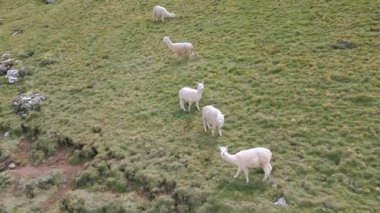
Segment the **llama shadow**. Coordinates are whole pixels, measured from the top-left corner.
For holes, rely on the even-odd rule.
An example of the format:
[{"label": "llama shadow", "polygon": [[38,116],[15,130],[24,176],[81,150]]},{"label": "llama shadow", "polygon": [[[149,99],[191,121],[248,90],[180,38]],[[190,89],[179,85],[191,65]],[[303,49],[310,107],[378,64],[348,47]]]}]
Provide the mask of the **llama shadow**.
[{"label": "llama shadow", "polygon": [[242,192],[251,193],[254,189],[255,193],[262,193],[271,188],[271,182],[272,181],[268,180],[264,182],[262,180],[262,176],[259,175],[262,173],[258,173],[255,169],[254,170],[250,171],[249,179],[250,177],[249,183],[246,183],[245,177],[243,173],[238,177],[233,179],[232,175],[234,175],[234,172],[232,172],[231,177],[232,178],[225,179],[227,178],[223,178],[220,183],[219,186],[231,191],[236,190]]},{"label": "llama shadow", "polygon": [[214,136],[212,136],[211,131],[210,129],[207,129],[207,132],[204,132],[202,120],[201,116],[201,112],[197,110],[195,106],[193,106],[190,112],[181,110],[180,110],[178,106],[178,110],[174,110],[172,114],[173,117],[182,124],[181,127],[185,132],[193,132],[192,139],[193,140],[195,141],[198,146],[203,147],[210,147],[215,148],[215,151],[217,151],[217,143],[218,145],[220,139],[225,136],[219,136],[218,132],[216,130]]}]

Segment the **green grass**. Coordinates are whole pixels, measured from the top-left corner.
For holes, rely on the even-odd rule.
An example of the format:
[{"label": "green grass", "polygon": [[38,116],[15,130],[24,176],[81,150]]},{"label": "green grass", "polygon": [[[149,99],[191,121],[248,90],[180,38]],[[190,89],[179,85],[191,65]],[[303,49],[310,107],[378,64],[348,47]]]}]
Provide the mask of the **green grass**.
[{"label": "green grass", "polygon": [[[50,138],[52,131],[71,139],[76,146],[83,146],[83,155],[87,155],[93,147],[98,153],[91,161],[89,168],[77,181],[75,186],[95,193],[148,193],[140,204],[133,198],[133,206],[142,211],[162,205],[163,212],[174,198],[181,211],[228,212],[234,211],[245,212],[279,212],[283,210],[270,203],[283,194],[289,203],[288,212],[316,211],[320,212],[349,211],[374,211],[379,208],[380,184],[379,180],[380,90],[379,60],[380,52],[380,8],[378,3],[369,0],[313,1],[247,1],[218,0],[210,1],[164,1],[159,3],[179,16],[164,23],[152,23],[151,10],[157,1],[63,0],[47,6],[40,0],[26,1],[0,1],[0,53],[8,51],[14,56],[26,51],[35,51],[33,56],[22,61],[34,72],[15,85],[4,84],[0,89],[0,130],[10,129],[11,140],[1,141],[0,146],[7,153],[15,149],[22,123],[41,130],[36,142]],[[257,146],[269,147],[273,153],[271,183],[261,183],[262,172],[250,171],[250,183],[246,185],[243,176],[233,181],[236,168],[221,160],[217,145],[229,145],[231,153]],[[195,86],[197,80],[205,80],[205,91],[200,106],[212,104],[226,114],[222,138],[203,133],[200,111],[180,112],[176,93],[183,86]],[[23,120],[12,113],[11,102],[22,88],[43,93],[48,97],[39,110]],[[189,63],[185,60],[178,62],[162,41],[163,36],[170,36],[175,41],[189,41],[194,44],[197,58]],[[358,48],[341,50],[330,47],[340,39],[354,42]],[[11,31],[16,28],[24,30],[22,34],[11,36]],[[131,180],[134,186],[121,186]],[[97,127],[101,128],[101,134],[92,130]],[[148,196],[160,197],[154,200]]]}]

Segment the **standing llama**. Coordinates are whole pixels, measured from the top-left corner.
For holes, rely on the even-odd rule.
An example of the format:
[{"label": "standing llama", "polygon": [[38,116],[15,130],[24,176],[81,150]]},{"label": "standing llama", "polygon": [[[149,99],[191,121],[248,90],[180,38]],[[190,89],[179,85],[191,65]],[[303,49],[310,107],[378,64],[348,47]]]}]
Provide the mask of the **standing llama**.
[{"label": "standing llama", "polygon": [[164,22],[164,19],[169,17],[172,18],[176,16],[174,13],[171,13],[166,10],[167,9],[161,6],[158,5],[153,8],[153,21],[158,21],[161,17],[161,21]]},{"label": "standing llama", "polygon": [[218,128],[219,136],[222,136],[222,131],[221,129],[224,124],[224,114],[222,114],[220,110],[210,105],[203,107],[202,112],[202,119],[205,133],[206,131],[207,133],[207,127],[210,128],[211,128],[212,136],[214,136],[214,132],[216,128],[217,130]]},{"label": "standing llama", "polygon": [[197,89],[195,89],[187,87],[180,89],[178,94],[179,96],[179,104],[181,109],[185,111],[186,111],[185,107],[185,103],[188,102],[189,104],[188,110],[189,112],[194,101],[199,112],[199,102],[202,97],[202,94],[204,90],[204,83],[202,82],[197,83]]},{"label": "standing llama", "polygon": [[226,161],[237,166],[238,168],[237,172],[233,178],[237,178],[242,170],[246,177],[246,183],[250,182],[248,176],[249,172],[248,169],[261,167],[264,170],[265,174],[263,181],[267,180],[271,173],[272,167],[270,163],[272,154],[270,150],[265,148],[261,148],[261,147],[244,150],[232,155],[227,152],[228,147],[223,147],[219,146],[220,152],[221,157]]},{"label": "standing llama", "polygon": [[174,43],[171,41],[170,37],[166,36],[163,38],[163,42],[176,54],[177,61],[178,61],[180,57],[189,57],[189,61],[190,60],[194,59],[195,55],[194,49],[192,44],[188,42]]}]

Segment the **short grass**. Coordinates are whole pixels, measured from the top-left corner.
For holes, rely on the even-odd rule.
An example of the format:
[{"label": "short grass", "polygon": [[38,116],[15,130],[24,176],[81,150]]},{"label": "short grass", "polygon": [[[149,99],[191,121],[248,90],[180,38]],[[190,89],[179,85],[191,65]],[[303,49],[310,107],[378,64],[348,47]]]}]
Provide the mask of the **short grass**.
[{"label": "short grass", "polygon": [[[162,1],[158,3],[177,13],[178,18],[155,24],[151,19],[151,9],[158,1],[84,0],[60,0],[48,6],[39,0],[0,1],[0,53],[7,51],[16,56],[25,51],[34,51],[35,55],[23,61],[34,73],[15,85],[8,85],[2,80],[0,103],[0,128],[11,130],[11,140],[1,141],[2,153],[12,153],[19,138],[21,124],[40,129],[40,134],[36,141],[51,139],[52,131],[71,138],[74,144],[83,146],[82,150],[96,149],[97,154],[91,161],[91,166],[77,180],[76,186],[95,193],[149,193],[141,198],[141,204],[132,204],[139,210],[146,211],[155,206],[164,212],[174,201],[179,211],[234,212],[281,212],[272,203],[278,196],[285,196],[289,204],[287,212],[317,211],[374,211],[380,207],[379,157],[380,153],[380,74],[380,3],[372,0],[340,0],[270,1],[264,0]],[[273,170],[270,182],[261,183],[262,173],[251,171],[249,184],[245,184],[243,176],[233,181],[236,168],[221,160],[217,145],[228,145],[231,153],[257,146],[269,147],[273,153]],[[197,80],[205,80],[205,92],[200,105],[214,105],[226,114],[222,137],[213,137],[203,132],[200,112],[193,109],[190,113],[179,111],[177,92],[183,86],[195,86]],[[23,120],[12,113],[11,102],[21,89],[41,92],[49,96],[41,108]],[[197,58],[190,62],[183,60],[178,62],[162,41],[162,36],[170,36],[175,41],[189,41],[194,44]],[[341,50],[330,47],[339,40],[355,42],[358,48]],[[20,28],[24,33],[12,36],[11,31]],[[46,67],[42,62],[47,60],[56,62]],[[101,133],[93,133],[96,127],[101,128]],[[160,200],[159,193],[169,195]],[[144,208],[147,199],[152,206]],[[153,193],[164,185],[165,190]]]}]

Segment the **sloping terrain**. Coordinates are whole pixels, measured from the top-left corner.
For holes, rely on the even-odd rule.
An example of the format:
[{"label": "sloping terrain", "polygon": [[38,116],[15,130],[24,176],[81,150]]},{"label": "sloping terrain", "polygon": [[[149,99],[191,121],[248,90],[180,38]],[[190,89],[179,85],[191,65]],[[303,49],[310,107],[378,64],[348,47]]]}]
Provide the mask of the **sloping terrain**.
[{"label": "sloping terrain", "polygon": [[[31,72],[15,84],[8,84],[2,75],[0,81],[0,158],[3,168],[0,174],[0,211],[101,212],[279,212],[286,211],[293,212],[316,211],[329,212],[344,211],[373,212],[380,207],[379,157],[380,153],[380,3],[369,0],[241,1],[225,0],[163,1],[158,3],[177,14],[176,18],[161,22],[152,22],[151,10],[158,1],[84,0],[58,0],[51,5],[39,0],[0,0],[0,55],[7,52],[23,63]],[[264,184],[261,180],[264,174],[259,170],[250,171],[250,183],[246,184],[243,175],[233,180],[236,168],[221,159],[217,145],[228,145],[231,154],[244,149],[261,146],[271,149],[273,154],[271,179]],[[205,91],[199,106],[214,105],[226,114],[222,137],[212,137],[210,132],[204,134],[200,113],[193,107],[191,112],[181,112],[178,103],[178,90],[185,86],[195,87],[199,80],[205,81]],[[40,92],[48,97],[40,106],[23,118],[13,113],[11,101],[22,92]],[[177,62],[175,56],[162,41],[163,36],[170,36],[174,42],[185,40],[194,44],[196,55],[195,61],[181,60]],[[30,178],[16,172],[28,166],[31,170],[40,168],[61,157],[63,166]],[[285,207],[275,206],[272,202],[283,196],[289,204]],[[26,140],[31,141],[26,156],[21,154]],[[14,171],[7,168],[12,162],[18,165]],[[65,179],[65,171],[72,171],[71,175]]]}]

